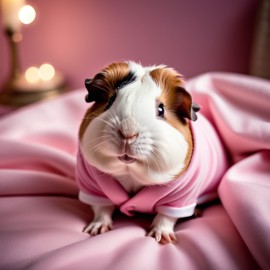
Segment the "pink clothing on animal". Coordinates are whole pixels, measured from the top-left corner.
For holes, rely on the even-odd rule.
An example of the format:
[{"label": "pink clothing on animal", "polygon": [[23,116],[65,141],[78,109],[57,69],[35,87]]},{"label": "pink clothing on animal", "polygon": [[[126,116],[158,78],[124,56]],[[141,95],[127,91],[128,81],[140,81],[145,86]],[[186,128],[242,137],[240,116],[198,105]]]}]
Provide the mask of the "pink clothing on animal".
[{"label": "pink clothing on animal", "polygon": [[215,197],[217,188],[223,175],[228,167],[226,156],[221,142],[217,133],[210,123],[203,115],[199,114],[196,122],[190,122],[194,143],[194,148],[192,158],[189,166],[185,173],[175,180],[163,185],[147,186],[131,197],[118,181],[111,176],[98,170],[86,161],[79,148],[77,160],[77,180],[80,190],[79,197],[82,202],[92,205],[115,205],[119,207],[120,211],[127,215],[131,215],[135,212],[154,213],[160,213],[179,218],[193,215],[196,204],[202,203]]}]

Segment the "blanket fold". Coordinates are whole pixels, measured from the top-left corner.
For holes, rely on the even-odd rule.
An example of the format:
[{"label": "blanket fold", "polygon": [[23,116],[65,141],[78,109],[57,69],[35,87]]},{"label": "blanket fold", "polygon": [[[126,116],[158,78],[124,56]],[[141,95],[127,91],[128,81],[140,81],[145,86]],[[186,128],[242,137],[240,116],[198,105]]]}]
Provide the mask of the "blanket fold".
[{"label": "blanket fold", "polygon": [[75,166],[78,142],[77,135],[80,122],[89,104],[84,103],[85,90],[78,90],[62,96],[57,99],[29,106],[9,114],[0,119],[0,269],[131,269],[180,269],[265,269],[269,268],[270,246],[270,221],[269,217],[270,193],[270,82],[259,78],[236,74],[214,72],[201,75],[188,81],[187,88],[192,94],[194,101],[202,106],[201,113],[210,120],[220,136],[225,150],[231,158],[230,168],[224,174],[218,189],[221,203],[206,206],[200,218],[185,220],[176,224],[175,230],[178,240],[176,244],[163,246],[156,243],[154,239],[146,236],[146,229],[151,225],[151,218],[147,215],[138,215],[127,217],[117,213],[113,230],[105,234],[94,237],[90,237],[81,231],[92,218],[92,211],[78,200],[78,188],[75,182]]},{"label": "blanket fold", "polygon": [[269,268],[270,244],[270,220],[268,215],[270,203],[270,128],[270,81],[242,75],[218,73],[212,73],[200,76],[190,81],[188,85],[196,102],[203,103],[203,111],[216,127],[233,161],[232,167],[226,172],[219,187],[219,193],[222,203],[245,242],[252,253],[263,269]]}]

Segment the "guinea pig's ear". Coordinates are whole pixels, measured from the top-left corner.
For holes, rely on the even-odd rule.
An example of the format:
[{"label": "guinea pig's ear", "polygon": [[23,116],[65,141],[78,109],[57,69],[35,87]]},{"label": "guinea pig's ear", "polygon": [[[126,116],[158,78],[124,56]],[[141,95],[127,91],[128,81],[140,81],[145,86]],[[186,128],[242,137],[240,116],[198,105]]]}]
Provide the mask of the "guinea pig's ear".
[{"label": "guinea pig's ear", "polygon": [[197,103],[193,102],[192,102],[191,117],[192,120],[194,121],[198,120],[197,119],[196,111],[197,113],[201,108]]},{"label": "guinea pig's ear", "polygon": [[90,102],[94,101],[93,96],[91,96],[90,92],[92,79],[87,78],[86,80],[85,78],[85,86],[88,92],[89,93],[85,96],[85,100],[86,102]]},{"label": "guinea pig's ear", "polygon": [[200,106],[197,104],[192,102],[192,98],[190,94],[182,87],[177,87],[177,114],[181,117],[187,118],[193,121],[197,121],[197,117],[196,112],[198,112],[200,110]]},{"label": "guinea pig's ear", "polygon": [[137,77],[131,72],[127,63],[123,62],[119,62],[117,63],[113,63],[105,68],[92,79],[85,79],[85,85],[88,92],[86,99],[85,97],[86,102],[90,102],[94,101],[98,103],[107,103],[113,100],[116,96],[117,91],[124,87],[128,84],[133,82]]},{"label": "guinea pig's ear", "polygon": [[85,86],[88,92],[88,93],[85,97],[85,101],[89,103],[94,101],[97,102],[105,102],[107,97],[106,92],[105,90],[104,92],[102,85],[101,87],[101,83],[103,80],[104,75],[100,73],[96,74],[98,75],[95,75],[94,79],[85,79]]}]

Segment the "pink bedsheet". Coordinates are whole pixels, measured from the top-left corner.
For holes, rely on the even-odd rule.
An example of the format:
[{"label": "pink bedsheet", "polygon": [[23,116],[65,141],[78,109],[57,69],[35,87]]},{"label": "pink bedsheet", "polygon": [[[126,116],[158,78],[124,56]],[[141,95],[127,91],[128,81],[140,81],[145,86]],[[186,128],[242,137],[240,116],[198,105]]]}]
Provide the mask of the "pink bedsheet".
[{"label": "pink bedsheet", "polygon": [[270,82],[259,78],[223,73],[209,73],[190,80],[187,85],[197,103],[202,105],[202,111],[215,125],[232,160],[232,165],[223,178],[218,191],[221,201],[204,207],[200,218],[183,220],[176,225],[177,243],[164,246],[156,243],[154,238],[144,236],[152,218],[150,215],[138,215],[134,217],[127,217],[119,213],[115,215],[114,229],[106,234],[92,237],[81,231],[92,218],[91,210],[77,199],[78,189],[74,180],[74,172],[77,147],[77,132],[80,121],[88,104],[84,103],[85,90],[78,90],[54,100],[27,107],[6,116],[0,119],[0,269],[115,269],[120,270],[169,269],[270,269],[270,263],[270,145]]}]

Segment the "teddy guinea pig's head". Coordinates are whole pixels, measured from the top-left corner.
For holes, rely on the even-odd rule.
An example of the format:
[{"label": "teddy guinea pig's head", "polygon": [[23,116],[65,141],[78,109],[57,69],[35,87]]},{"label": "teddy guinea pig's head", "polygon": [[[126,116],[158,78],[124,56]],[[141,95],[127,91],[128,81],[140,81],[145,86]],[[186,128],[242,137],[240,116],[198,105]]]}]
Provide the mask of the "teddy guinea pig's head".
[{"label": "teddy guinea pig's head", "polygon": [[127,175],[141,185],[164,184],[174,179],[185,170],[191,158],[193,145],[189,122],[197,119],[196,112],[200,109],[192,100],[191,96],[184,88],[184,82],[181,75],[172,69],[165,66],[144,67],[134,62],[124,62],[122,63],[114,63],[105,68],[92,79],[86,79],[85,83],[88,93],[86,97],[86,102],[94,102],[87,111],[81,124],[79,134],[81,151],[86,161],[101,171],[109,174],[118,179],[124,179]]}]

